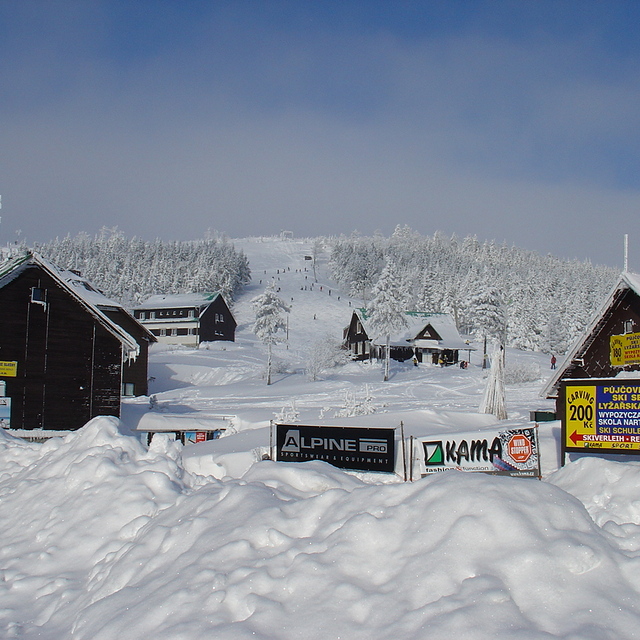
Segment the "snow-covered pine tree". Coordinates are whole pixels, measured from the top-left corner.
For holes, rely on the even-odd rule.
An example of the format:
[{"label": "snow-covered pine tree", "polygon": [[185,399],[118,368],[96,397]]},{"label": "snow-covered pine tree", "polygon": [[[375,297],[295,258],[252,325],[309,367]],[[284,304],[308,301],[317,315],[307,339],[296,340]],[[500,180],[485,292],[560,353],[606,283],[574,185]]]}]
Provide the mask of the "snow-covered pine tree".
[{"label": "snow-covered pine tree", "polygon": [[369,337],[384,336],[386,341],[385,346],[385,358],[384,381],[389,380],[390,340],[390,334],[408,325],[403,306],[405,301],[396,272],[396,265],[388,259],[377,282],[372,291],[372,300],[368,309],[369,323],[373,335]]},{"label": "snow-covered pine tree", "polygon": [[272,361],[272,346],[282,341],[278,333],[286,329],[286,322],[283,314],[287,313],[291,310],[277,294],[275,289],[276,285],[273,281],[265,290],[264,292],[252,300],[252,304],[256,315],[253,330],[256,335],[263,343],[267,345],[268,354],[267,365],[267,385],[271,385]]},{"label": "snow-covered pine tree", "polygon": [[251,278],[247,257],[224,238],[207,237],[203,240],[184,242],[164,242],[157,240],[152,243],[135,238],[127,239],[119,230],[103,228],[94,238],[82,232],[73,238],[68,236],[34,248],[61,268],[79,270],[108,296],[133,306],[149,295],[160,293],[164,294],[220,291],[229,302]]},{"label": "snow-covered pine tree", "polygon": [[506,323],[506,309],[500,292],[493,285],[480,289],[471,297],[467,304],[468,311],[478,335],[482,337],[488,336],[497,339],[499,343],[504,345],[505,341]]}]

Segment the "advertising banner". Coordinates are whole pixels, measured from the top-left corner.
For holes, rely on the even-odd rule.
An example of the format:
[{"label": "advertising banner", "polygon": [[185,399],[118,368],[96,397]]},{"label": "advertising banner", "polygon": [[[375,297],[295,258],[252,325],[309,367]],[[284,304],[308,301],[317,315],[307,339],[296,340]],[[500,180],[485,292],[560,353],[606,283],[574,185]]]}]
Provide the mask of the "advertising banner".
[{"label": "advertising banner", "polygon": [[627,453],[640,454],[640,380],[624,379],[617,381],[613,379],[565,381],[560,390],[562,413],[562,442],[564,451],[573,452],[585,452],[594,451],[613,453]]},{"label": "advertising banner", "polygon": [[17,365],[18,365],[17,361],[0,361],[0,377],[17,377]]},{"label": "advertising banner", "polygon": [[11,401],[11,398],[5,397],[0,397],[0,428],[4,428],[6,429],[10,428]]},{"label": "advertising banner", "polygon": [[339,427],[298,425],[276,424],[276,446],[275,457],[276,461],[301,462],[312,460],[321,460],[345,469],[394,473],[395,469],[395,429],[379,428]]},{"label": "advertising banner", "polygon": [[207,433],[203,431],[188,431],[184,433],[184,444],[194,444],[204,442],[207,440]]},{"label": "advertising banner", "polygon": [[457,470],[523,477],[540,477],[539,450],[536,427],[528,428],[498,429],[491,431],[456,433],[418,438],[414,440],[413,460],[422,476],[445,471]]},{"label": "advertising banner", "polygon": [[612,366],[622,366],[640,363],[640,333],[631,333],[622,335],[615,335],[610,337],[610,362]]}]

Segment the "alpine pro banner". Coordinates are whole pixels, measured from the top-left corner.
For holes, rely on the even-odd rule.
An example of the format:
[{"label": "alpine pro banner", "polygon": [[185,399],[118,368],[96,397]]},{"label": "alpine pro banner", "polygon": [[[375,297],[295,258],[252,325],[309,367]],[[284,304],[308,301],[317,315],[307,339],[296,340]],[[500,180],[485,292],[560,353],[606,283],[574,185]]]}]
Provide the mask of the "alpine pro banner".
[{"label": "alpine pro banner", "polygon": [[563,451],[574,452],[594,452],[640,454],[640,379],[586,379],[565,381],[560,388],[560,403],[562,426],[562,441]]},{"label": "alpine pro banner", "polygon": [[340,468],[356,470],[394,473],[395,469],[395,429],[377,428],[343,427],[313,426],[276,424],[276,461],[299,462],[314,460],[321,460]]},{"label": "alpine pro banner", "polygon": [[456,433],[418,438],[414,440],[413,462],[417,462],[421,476],[445,471],[456,470],[522,477],[540,477],[539,450],[536,427],[462,433]]}]

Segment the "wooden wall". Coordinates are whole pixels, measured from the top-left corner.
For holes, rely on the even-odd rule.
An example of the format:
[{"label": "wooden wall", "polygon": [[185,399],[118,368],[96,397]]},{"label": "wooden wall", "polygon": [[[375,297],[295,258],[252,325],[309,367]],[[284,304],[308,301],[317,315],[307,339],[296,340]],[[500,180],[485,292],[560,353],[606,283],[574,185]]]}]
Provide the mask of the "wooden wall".
[{"label": "wooden wall", "polygon": [[[200,317],[199,342],[207,342],[220,340],[235,341],[235,335],[236,323],[231,313],[222,296],[218,295]],[[216,315],[223,315],[223,322],[216,321]]]},{"label": "wooden wall", "polygon": [[[40,428],[58,430],[78,429],[96,415],[119,415],[120,409],[122,347],[118,339],[109,332],[79,303],[39,266],[33,265],[24,268],[16,278],[0,289],[0,361],[18,361],[18,372],[16,378],[6,377],[6,395],[12,398],[11,427],[27,429]],[[46,290],[46,305],[31,302],[32,286]]]}]

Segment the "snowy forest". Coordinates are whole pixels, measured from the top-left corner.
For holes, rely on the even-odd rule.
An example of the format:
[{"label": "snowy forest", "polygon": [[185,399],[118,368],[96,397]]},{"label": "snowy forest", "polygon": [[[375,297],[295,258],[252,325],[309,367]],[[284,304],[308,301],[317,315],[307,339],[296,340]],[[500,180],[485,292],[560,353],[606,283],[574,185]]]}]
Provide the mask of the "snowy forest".
[{"label": "snowy forest", "polygon": [[[449,312],[453,315],[461,333],[487,337],[516,348],[563,354],[580,334],[619,274],[615,269],[576,260],[567,260],[493,242],[479,242],[476,237],[448,237],[440,233],[425,237],[407,227],[398,226],[391,237],[354,235],[315,239],[313,251],[316,259],[322,254],[328,255],[329,274],[345,293],[353,297],[364,307],[371,306],[373,292],[387,263],[392,270],[405,311]],[[223,236],[210,232],[205,239],[186,242],[143,241],[137,238],[128,239],[119,230],[105,228],[93,237],[85,233],[63,237],[35,248],[61,268],[76,269],[93,282],[107,295],[127,305],[135,305],[152,294],[221,291],[231,302],[251,278],[250,266],[245,255]]]},{"label": "snowy forest", "polygon": [[406,227],[397,227],[391,238],[354,235],[337,239],[332,242],[330,266],[332,276],[344,290],[360,300],[365,308],[371,304],[372,292],[386,264],[392,264],[406,311],[451,312],[462,334],[486,335],[509,346],[524,349],[563,354],[580,334],[609,291],[619,273],[614,269],[576,260],[569,261],[493,242],[479,242],[476,237],[456,238],[442,235],[424,236]]},{"label": "snowy forest", "polygon": [[237,251],[227,239],[210,233],[205,239],[186,242],[165,242],[158,240],[147,242],[137,238],[128,239],[116,229],[104,228],[93,237],[83,232],[74,237],[65,236],[34,248],[60,268],[76,270],[100,288],[103,293],[127,306],[133,306],[153,294],[170,294],[200,292],[221,292],[228,301],[232,301],[237,293],[250,281],[250,270],[247,258],[242,252]]}]

